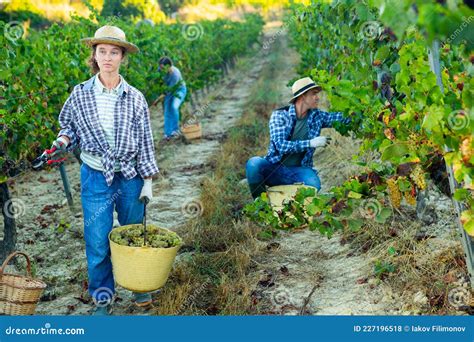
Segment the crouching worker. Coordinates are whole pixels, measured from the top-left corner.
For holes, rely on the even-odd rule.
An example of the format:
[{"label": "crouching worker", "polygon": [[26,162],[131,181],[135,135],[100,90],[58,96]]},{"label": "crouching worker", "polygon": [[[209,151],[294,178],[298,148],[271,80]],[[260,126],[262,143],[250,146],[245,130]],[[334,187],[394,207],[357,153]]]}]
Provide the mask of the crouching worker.
[{"label": "crouching worker", "polygon": [[334,122],[350,123],[350,118],[343,118],[342,113],[329,113],[318,109],[319,94],[322,89],[311,78],[307,77],[298,80],[293,84],[292,89],[293,96],[288,106],[277,109],[272,113],[269,124],[270,132],[270,142],[267,155],[263,157],[253,157],[248,160],[246,167],[246,174],[251,193],[254,199],[266,191],[266,186],[287,185],[299,183],[314,187],[320,190],[321,186],[317,171],[313,167],[313,156],[315,149],[324,147],[329,143],[330,137],[320,136],[321,128],[332,127]]}]

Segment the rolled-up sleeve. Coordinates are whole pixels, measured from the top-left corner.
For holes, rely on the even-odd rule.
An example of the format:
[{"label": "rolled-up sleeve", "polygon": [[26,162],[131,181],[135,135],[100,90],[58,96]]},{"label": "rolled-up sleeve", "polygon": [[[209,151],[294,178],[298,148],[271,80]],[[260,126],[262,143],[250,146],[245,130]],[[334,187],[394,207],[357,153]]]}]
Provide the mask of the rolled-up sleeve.
[{"label": "rolled-up sleeve", "polygon": [[343,124],[348,124],[351,122],[351,118],[345,117],[344,116],[342,112],[330,112],[320,111],[320,115],[322,115],[323,119],[323,124],[322,128],[331,128],[335,122],[339,122]]},{"label": "rolled-up sleeve", "polygon": [[62,135],[69,137],[70,143],[67,149],[68,152],[72,151],[78,145],[79,141],[79,136],[78,138],[76,127],[74,123],[74,112],[72,103],[73,101],[73,95],[70,95],[66,101],[59,115],[58,122],[59,120],[60,130],[57,137],[64,136]]},{"label": "rolled-up sleeve", "polygon": [[139,149],[137,159],[137,170],[142,177],[144,178],[150,177],[159,172],[156,162],[153,136],[150,121],[150,116],[148,106],[145,100],[144,102],[143,109],[142,125],[140,125],[140,131]]}]

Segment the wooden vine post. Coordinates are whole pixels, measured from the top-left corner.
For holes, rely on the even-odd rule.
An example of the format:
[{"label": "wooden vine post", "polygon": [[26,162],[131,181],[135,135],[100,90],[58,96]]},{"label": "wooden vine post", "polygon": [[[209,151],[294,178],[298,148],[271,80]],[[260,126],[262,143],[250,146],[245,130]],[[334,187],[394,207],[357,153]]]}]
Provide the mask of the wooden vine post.
[{"label": "wooden vine post", "polygon": [[3,239],[0,243],[0,260],[5,260],[6,256],[8,255],[15,249],[17,233],[16,228],[16,224],[13,209],[13,205],[11,201],[11,197],[8,190],[8,186],[6,182],[0,184],[0,208],[3,219],[4,228],[3,233]]},{"label": "wooden vine post", "polygon": [[[463,204],[455,200],[453,195],[455,191],[459,186],[454,177],[454,173],[452,167],[446,164],[453,204],[457,215],[457,224],[465,254],[466,262],[470,280],[471,288],[474,288],[474,242],[472,237],[467,234],[460,220],[461,214],[464,209]],[[442,92],[444,92],[444,88],[442,82],[440,67],[439,50],[439,41],[434,40],[431,47],[429,49],[429,59],[431,70],[435,73],[438,86],[439,86]]]}]

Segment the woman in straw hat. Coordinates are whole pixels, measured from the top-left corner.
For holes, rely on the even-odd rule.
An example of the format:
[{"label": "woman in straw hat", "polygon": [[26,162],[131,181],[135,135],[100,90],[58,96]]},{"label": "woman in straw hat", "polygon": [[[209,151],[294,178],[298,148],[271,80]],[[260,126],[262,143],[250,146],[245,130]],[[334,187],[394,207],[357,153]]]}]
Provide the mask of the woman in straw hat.
[{"label": "woman in straw hat", "polygon": [[[84,218],[84,234],[88,269],[89,291],[96,305],[94,315],[108,315],[115,291],[108,236],[113,226],[113,213],[116,209],[120,225],[142,223],[144,214],[144,203],[152,199],[152,176],[159,171],[155,160],[153,139],[147,102],[141,92],[128,84],[118,72],[126,54],[138,52],[138,47],[127,41],[125,34],[120,28],[113,26],[103,26],[96,31],[94,37],[82,40],[92,49],[89,63],[94,77],[76,86],[65,103],[59,116],[60,130],[57,140],[52,145],[61,151],[71,151],[79,144],[81,149],[81,195]],[[134,294],[136,305],[145,306],[151,303],[151,294]]]},{"label": "woman in straw hat", "polygon": [[296,81],[292,87],[293,96],[290,100],[290,105],[276,110],[272,113],[270,120],[270,142],[267,155],[263,157],[251,157],[246,164],[246,171],[247,179],[251,193],[254,199],[266,191],[266,186],[287,185],[299,183],[314,187],[319,191],[321,187],[318,173],[313,167],[313,156],[315,149],[325,147],[329,143],[330,137],[320,136],[321,128],[332,127],[335,122],[340,122],[347,124],[352,120],[343,117],[342,113],[329,113],[318,109],[319,94],[322,89],[309,76]]}]

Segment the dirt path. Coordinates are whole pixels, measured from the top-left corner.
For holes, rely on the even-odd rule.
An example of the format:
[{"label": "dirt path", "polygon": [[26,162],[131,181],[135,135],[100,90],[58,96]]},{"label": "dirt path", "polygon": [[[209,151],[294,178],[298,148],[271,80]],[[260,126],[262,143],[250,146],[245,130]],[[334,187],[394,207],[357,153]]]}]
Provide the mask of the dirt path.
[{"label": "dirt path", "polygon": [[[264,259],[257,261],[261,264],[260,273],[261,279],[272,280],[266,282],[272,284],[264,293],[269,297],[273,305],[269,313],[292,315],[304,314],[321,315],[371,315],[408,314],[413,312],[403,310],[403,304],[411,301],[413,297],[401,299],[397,297],[390,287],[378,284],[374,279],[367,281],[367,276],[373,273],[373,268],[369,254],[352,250],[348,244],[341,244],[340,236],[336,234],[332,239],[328,239],[315,232],[304,230],[291,233],[282,233],[271,245],[270,251]],[[339,185],[356,170],[351,161],[352,154],[357,151],[357,143],[349,137],[344,137],[330,129],[324,129],[322,135],[331,135],[333,143],[325,149],[315,153],[314,161],[322,182],[322,192],[328,191],[332,186]],[[425,230],[437,233],[438,238],[429,240],[434,245],[439,244],[445,248],[449,248],[459,243],[452,240],[454,228],[453,210],[449,199],[439,194],[431,194],[437,199],[435,204],[439,215],[439,221]],[[290,92],[286,85],[289,79],[296,76],[295,68],[298,64],[299,54],[293,49],[288,49],[279,76],[275,81],[282,85],[281,90],[282,98],[289,98]],[[280,35],[284,45],[288,43],[286,35]]]},{"label": "dirt path", "polygon": [[[91,300],[86,290],[87,271],[83,238],[83,224],[80,194],[79,164],[75,162],[72,155],[66,165],[75,203],[74,211],[70,211],[66,203],[59,172],[54,170],[26,174],[11,181],[10,189],[15,202],[20,211],[17,219],[18,233],[17,250],[25,251],[35,260],[37,276],[44,280],[48,285],[35,314],[46,315],[87,315],[91,308]],[[181,141],[165,144],[158,143],[162,136],[163,114],[160,109],[152,108],[151,115],[155,141],[157,162],[161,172],[154,182],[154,198],[148,208],[148,222],[172,229],[200,213],[199,191],[201,178],[209,171],[208,159],[217,150],[228,129],[237,122],[244,110],[243,106],[250,95],[250,85],[257,78],[264,64],[268,61],[262,50],[257,49],[249,57],[241,58],[223,81],[201,99],[197,107],[203,128],[203,139],[187,143]],[[114,315],[145,315],[150,312],[135,308],[131,301],[131,293],[118,287],[114,310]],[[116,218],[114,226],[119,226]]]},{"label": "dirt path", "polygon": [[[161,172],[154,186],[155,197],[150,204],[150,221],[159,225],[171,229],[184,223],[189,219],[201,215],[202,205],[199,200],[200,194],[200,183],[204,176],[209,173],[212,167],[209,163],[211,157],[220,146],[229,128],[236,124],[242,113],[244,105],[251,94],[249,92],[251,84],[257,77],[266,61],[260,54],[249,60],[245,60],[239,68],[231,72],[225,82],[220,83],[216,90],[212,91],[197,109],[198,117],[203,129],[203,138],[186,143],[182,140],[173,144],[161,144],[157,146],[157,159]],[[162,112],[154,112],[151,116],[156,117],[154,131],[161,133]]]}]

